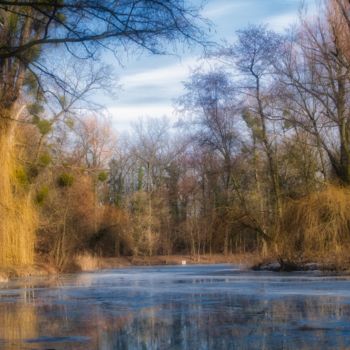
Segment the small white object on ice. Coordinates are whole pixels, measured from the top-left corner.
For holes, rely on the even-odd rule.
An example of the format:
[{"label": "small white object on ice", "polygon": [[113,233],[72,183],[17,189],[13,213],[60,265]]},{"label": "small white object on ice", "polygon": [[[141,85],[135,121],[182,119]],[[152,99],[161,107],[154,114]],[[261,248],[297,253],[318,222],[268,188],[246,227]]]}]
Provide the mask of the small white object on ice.
[{"label": "small white object on ice", "polygon": [[5,275],[0,273],[0,283],[7,283],[8,281],[8,277]]},{"label": "small white object on ice", "polygon": [[182,260],[182,265],[186,265],[186,260]]}]

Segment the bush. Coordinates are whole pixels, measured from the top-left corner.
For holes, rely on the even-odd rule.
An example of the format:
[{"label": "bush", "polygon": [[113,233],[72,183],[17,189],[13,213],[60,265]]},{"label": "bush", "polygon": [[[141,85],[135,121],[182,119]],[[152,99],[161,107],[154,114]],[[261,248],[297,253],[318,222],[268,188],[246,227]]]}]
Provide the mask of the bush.
[{"label": "bush", "polygon": [[29,179],[28,175],[26,171],[23,167],[17,167],[15,170],[15,178],[18,184],[24,187],[27,187],[29,184]]},{"label": "bush", "polygon": [[49,188],[46,186],[44,186],[37,192],[35,200],[37,204],[42,205],[45,200],[47,197],[49,193]]},{"label": "bush", "polygon": [[51,163],[52,159],[49,153],[43,153],[39,158],[39,163],[42,167],[46,167],[47,166]]},{"label": "bush", "polygon": [[73,175],[67,173],[63,173],[58,177],[57,182],[58,186],[61,187],[71,187],[74,181],[74,179]]},{"label": "bush", "polygon": [[321,191],[313,193],[301,199],[289,202],[285,208],[280,227],[280,235],[276,237],[276,242],[280,255],[289,258],[319,254],[326,254],[330,251],[339,251],[347,248],[350,242],[350,189],[328,185]]},{"label": "bush", "polygon": [[100,172],[98,175],[98,180],[101,182],[105,182],[107,179],[108,178],[108,174],[105,172]]}]

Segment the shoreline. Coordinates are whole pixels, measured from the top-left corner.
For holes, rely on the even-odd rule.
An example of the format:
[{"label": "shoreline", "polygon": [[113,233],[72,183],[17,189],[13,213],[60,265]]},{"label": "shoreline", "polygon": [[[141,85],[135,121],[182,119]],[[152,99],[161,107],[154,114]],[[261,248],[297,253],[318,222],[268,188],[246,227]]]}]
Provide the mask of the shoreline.
[{"label": "shoreline", "polygon": [[42,262],[38,262],[30,266],[0,268],[0,285],[16,278],[27,277],[34,277],[58,275],[69,273],[76,274],[83,272],[96,272],[103,270],[142,266],[155,266],[182,265],[184,260],[186,265],[213,264],[230,264],[241,265],[245,268],[254,271],[287,272],[319,271],[337,273],[344,275],[350,274],[348,264],[342,264],[338,261],[318,259],[314,259],[296,262],[285,261],[271,257],[264,257],[255,253],[242,253],[229,255],[218,254],[208,255],[170,255],[146,257],[142,256],[104,257],[99,257],[86,254],[77,256],[61,270],[51,264]]},{"label": "shoreline", "polygon": [[155,266],[178,265],[182,265],[182,261],[186,261],[186,265],[211,264],[238,264],[247,266],[251,265],[252,261],[258,261],[256,254],[246,253],[247,254],[222,255],[218,254],[212,255],[201,255],[197,256],[185,255],[173,255],[145,257],[137,256],[139,257],[99,257],[88,255],[80,255],[76,257],[68,264],[64,268],[60,270],[52,264],[42,262],[38,262],[30,266],[0,268],[0,285],[16,278],[27,277],[35,277],[57,275],[68,273],[93,272],[108,269],[114,269],[137,266]]},{"label": "shoreline", "polygon": [[256,254],[246,253],[247,254],[219,255],[221,254],[209,255],[201,255],[197,256],[185,255],[170,255],[146,257],[123,257],[103,258],[86,255],[79,256],[76,258],[75,265],[68,269],[64,272],[75,272],[96,271],[106,269],[113,269],[137,266],[156,266],[177,265],[181,265],[184,260],[186,265],[211,264],[236,264],[240,265],[251,266],[253,261],[257,262],[258,260]]}]

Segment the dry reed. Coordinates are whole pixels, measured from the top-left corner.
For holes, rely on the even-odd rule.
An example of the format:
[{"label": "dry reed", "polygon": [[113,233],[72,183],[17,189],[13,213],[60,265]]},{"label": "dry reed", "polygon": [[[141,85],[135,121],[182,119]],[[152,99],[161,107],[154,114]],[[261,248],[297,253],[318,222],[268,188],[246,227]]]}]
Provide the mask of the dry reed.
[{"label": "dry reed", "polygon": [[19,266],[32,264],[34,259],[34,251],[35,233],[37,221],[36,212],[28,188],[25,188],[25,178],[20,176],[23,172],[18,161],[19,157],[18,150],[16,147],[16,135],[15,130],[0,129],[0,162],[1,166],[0,187],[0,266]]},{"label": "dry reed", "polygon": [[82,253],[84,254],[80,254],[75,257],[75,262],[82,271],[92,271],[96,270],[100,268],[100,260],[99,258],[88,253]]},{"label": "dry reed", "polygon": [[333,252],[340,252],[347,247],[350,242],[350,189],[331,185],[327,185],[322,191],[313,193],[301,199],[295,201],[291,201],[286,204],[281,222],[280,233],[276,239],[276,245],[278,253],[283,257],[289,258],[297,256],[317,255],[328,255]]}]

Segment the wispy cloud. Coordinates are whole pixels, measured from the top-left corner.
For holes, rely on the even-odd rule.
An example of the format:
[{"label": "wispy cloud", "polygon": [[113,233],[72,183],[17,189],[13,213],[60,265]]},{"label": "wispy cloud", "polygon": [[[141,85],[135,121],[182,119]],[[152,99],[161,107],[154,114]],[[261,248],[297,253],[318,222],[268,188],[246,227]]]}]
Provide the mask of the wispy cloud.
[{"label": "wispy cloud", "polygon": [[[124,128],[128,125],[142,116],[160,117],[164,115],[173,116],[173,101],[184,93],[184,88],[182,82],[187,80],[191,70],[199,65],[196,53],[187,51],[184,55],[183,60],[170,56],[145,56],[132,58],[125,70],[119,72],[121,89],[116,100],[110,100],[108,104],[110,112],[119,128]],[[299,0],[208,0],[208,4],[203,11],[203,16],[208,17],[214,23],[213,40],[219,40],[224,39],[230,42],[234,40],[237,29],[243,28],[250,23],[268,23],[270,28],[281,32],[287,27],[296,22],[298,17]],[[312,4],[319,0],[303,0],[309,5],[309,9],[312,10]]]},{"label": "wispy cloud", "polygon": [[182,82],[187,79],[191,68],[197,67],[197,59],[192,56],[181,62],[177,60],[169,64],[159,68],[141,70],[135,73],[123,75],[120,79],[120,84],[122,88],[118,95],[118,99],[108,105],[115,111],[118,109],[118,114],[120,114],[134,117],[135,115],[152,114],[152,110],[156,114],[168,114],[172,108],[173,100],[178,97],[183,93],[183,86]]},{"label": "wispy cloud", "polygon": [[170,104],[146,104],[144,105],[140,105],[132,106],[134,105],[112,107],[108,108],[108,111],[118,129],[128,129],[132,123],[138,120],[143,117],[151,117],[156,118],[166,116],[175,119],[176,117],[173,106]]},{"label": "wispy cloud", "polygon": [[238,9],[241,4],[241,2],[236,2],[218,1],[206,7],[204,11],[203,12],[203,16],[204,16],[211,19],[211,20],[215,20],[216,18],[229,13],[232,13],[233,10]]},{"label": "wispy cloud", "polygon": [[164,83],[177,82],[182,79],[185,79],[188,74],[190,67],[195,65],[197,62],[197,58],[191,57],[181,62],[169,65],[164,67],[152,69],[134,74],[128,75],[122,78],[120,82],[122,86],[129,88],[137,87],[141,86],[158,85],[164,85]]},{"label": "wispy cloud", "polygon": [[293,12],[284,13],[282,14],[270,17],[267,17],[264,22],[269,25],[269,28],[278,31],[282,31],[291,25],[297,23],[298,19],[298,14],[293,11]]}]

